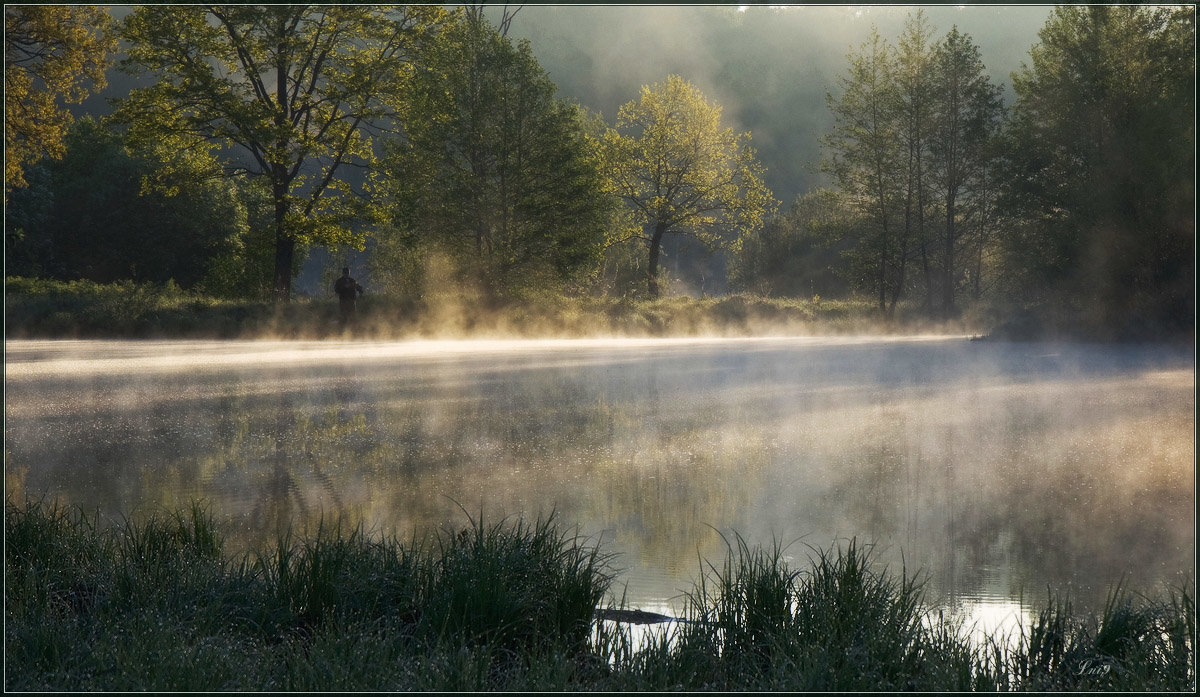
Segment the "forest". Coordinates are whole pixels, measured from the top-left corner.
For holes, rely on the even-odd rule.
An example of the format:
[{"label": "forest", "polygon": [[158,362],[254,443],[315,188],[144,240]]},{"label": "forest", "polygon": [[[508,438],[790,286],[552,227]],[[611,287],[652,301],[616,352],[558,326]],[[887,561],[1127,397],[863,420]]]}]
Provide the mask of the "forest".
[{"label": "forest", "polygon": [[[141,6],[119,13],[107,7],[9,5],[5,11],[5,306],[43,281],[162,287],[200,297],[289,304],[303,294],[295,279],[316,259],[321,298],[342,266],[351,264],[379,305],[409,309],[440,293],[486,310],[591,297],[637,302],[676,296],[855,302],[873,317],[971,325],[1012,339],[1056,335],[1115,340],[1191,338],[1195,311],[1195,7],[1071,5],[1049,11],[1034,44],[1007,85],[994,79],[978,42],[958,26],[938,27],[921,8],[911,8],[894,36],[873,31],[850,48],[828,84],[800,72],[789,77],[824,99],[773,104],[750,58],[724,80],[778,119],[820,109],[829,127],[811,133],[798,121],[789,137],[813,145],[812,174],[776,187],[792,200],[778,201],[770,170],[802,166],[780,162],[779,136],[760,144],[744,110],[732,115],[684,70],[654,77],[607,115],[585,99],[564,97],[556,82],[579,74],[541,66],[535,36],[519,37],[522,8],[423,6]],[[754,8],[758,14],[728,8],[714,20],[740,26],[740,37],[792,8]],[[100,114],[80,113],[79,104],[117,80],[130,86]]]}]

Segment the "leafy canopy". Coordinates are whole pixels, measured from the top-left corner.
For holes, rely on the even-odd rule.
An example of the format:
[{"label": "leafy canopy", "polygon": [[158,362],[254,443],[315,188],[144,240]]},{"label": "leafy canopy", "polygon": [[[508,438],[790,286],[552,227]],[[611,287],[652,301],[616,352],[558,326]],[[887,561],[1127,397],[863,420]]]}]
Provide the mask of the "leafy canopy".
[{"label": "leafy canopy", "polygon": [[112,21],[106,9],[100,7],[5,5],[5,194],[26,184],[23,168],[47,155],[59,159],[64,153],[63,141],[72,118],[58,102],[79,103],[89,94],[88,83],[95,91],[106,87],[105,71],[117,44],[111,30]]},{"label": "leafy canopy", "polygon": [[652,224],[663,224],[671,231],[685,231],[713,241],[728,227],[751,228],[758,226],[772,197],[762,182],[762,170],[749,143],[750,133],[735,134],[732,128],[720,128],[721,106],[708,103],[701,92],[683,78],[673,75],[664,83],[642,87],[640,99],[626,103],[618,112],[616,129],[606,135],[609,145],[622,156],[609,160],[620,192]]},{"label": "leafy canopy", "polygon": [[425,54],[421,69],[413,78],[403,125],[406,138],[389,140],[378,185],[393,207],[396,236],[389,245],[436,247],[450,254],[461,271],[493,297],[524,286],[560,284],[595,266],[613,201],[606,191],[596,149],[585,136],[579,108],[556,98],[556,87],[538,63],[527,41],[514,43],[475,9],[462,14],[446,26]]},{"label": "leafy canopy", "polygon": [[1057,7],[1039,34],[1040,42],[1031,52],[1031,62],[1012,76],[1017,99],[1004,132],[1005,203],[1024,223],[1009,239],[1009,257],[1027,288],[1056,283],[1069,304],[1097,313],[1095,321],[1136,334],[1142,324],[1184,325],[1194,316],[1195,199],[1195,9],[1135,6]]},{"label": "leafy canopy", "polygon": [[609,171],[617,191],[637,214],[642,224],[653,229],[650,244],[651,263],[649,271],[651,295],[657,295],[655,278],[658,245],[663,235],[671,233],[692,235],[711,247],[730,243],[731,236],[757,229],[775,202],[763,181],[763,168],[756,160],[749,133],[735,134],[732,128],[721,128],[721,107],[710,103],[694,85],[673,74],[663,83],[643,87],[639,100],[623,104],[618,113],[616,128],[605,135]]},{"label": "leafy canopy", "polygon": [[181,166],[165,168],[155,185],[170,187],[177,172],[205,169],[213,173],[244,174],[265,179],[271,188],[276,215],[276,292],[285,298],[290,289],[291,259],[295,244],[351,245],[361,247],[365,237],[350,225],[367,214],[344,175],[348,166],[368,166],[375,160],[369,129],[386,127],[394,114],[422,38],[445,12],[439,7],[299,6],[292,5],[236,6],[141,6],[127,19],[122,34],[131,47],[122,68],[133,73],[147,71],[160,78],[153,86],[134,90],[119,106],[116,117],[130,126],[129,138],[137,147],[158,149],[169,163],[173,157]]}]

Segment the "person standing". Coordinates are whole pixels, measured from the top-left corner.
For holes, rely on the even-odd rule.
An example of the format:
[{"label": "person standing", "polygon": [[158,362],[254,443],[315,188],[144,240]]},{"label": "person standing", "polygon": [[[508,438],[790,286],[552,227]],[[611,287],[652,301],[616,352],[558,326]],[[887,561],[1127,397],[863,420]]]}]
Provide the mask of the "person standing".
[{"label": "person standing", "polygon": [[348,267],[343,267],[341,277],[336,280],[333,289],[339,298],[339,323],[342,328],[346,327],[353,317],[357,298],[363,293],[363,289],[350,275]]}]

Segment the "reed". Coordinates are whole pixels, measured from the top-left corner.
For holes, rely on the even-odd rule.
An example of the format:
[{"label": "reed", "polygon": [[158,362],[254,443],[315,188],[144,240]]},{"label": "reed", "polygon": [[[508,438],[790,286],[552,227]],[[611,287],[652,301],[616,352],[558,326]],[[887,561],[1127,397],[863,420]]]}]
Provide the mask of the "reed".
[{"label": "reed", "polygon": [[814,549],[805,566],[791,569],[779,544],[759,549],[735,534],[721,563],[704,563],[680,621],[664,624],[636,642],[628,624],[593,618],[639,616],[604,607],[612,578],[610,557],[550,516],[531,523],[515,518],[492,523],[468,515],[465,527],[403,542],[333,520],[303,539],[285,535],[269,550],[232,557],[203,506],[103,524],[100,517],[44,501],[5,502],[5,689],[21,691],[400,690],[773,690],[894,691],[1191,690],[1195,680],[1193,595],[1178,588],[1163,601],[1116,588],[1100,616],[1078,617],[1067,600],[1051,595],[1044,610],[1010,642],[997,637],[976,644],[925,604],[919,578],[877,567],[868,548],[851,541],[825,551]]}]

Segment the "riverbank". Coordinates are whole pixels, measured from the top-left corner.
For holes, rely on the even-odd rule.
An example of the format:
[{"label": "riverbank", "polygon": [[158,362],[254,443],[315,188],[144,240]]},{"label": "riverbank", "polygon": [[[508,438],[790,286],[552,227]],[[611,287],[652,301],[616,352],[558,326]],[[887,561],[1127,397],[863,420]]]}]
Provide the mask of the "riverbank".
[{"label": "riverbank", "polygon": [[1074,617],[1068,601],[1052,599],[1015,641],[995,636],[977,644],[925,603],[918,580],[875,568],[870,555],[854,543],[811,555],[809,568],[791,569],[779,550],[750,548],[738,538],[688,595],[682,623],[669,623],[640,644],[626,623],[595,620],[597,613],[621,608],[606,603],[616,561],[554,520],[487,522],[464,517],[463,528],[404,542],[330,524],[311,537],[284,535],[273,548],[239,557],[226,555],[222,535],[201,507],[108,525],[79,511],[38,502],[7,502],[5,516],[6,689],[67,691],[352,690],[839,690],[1191,690],[1195,681],[1193,595],[1186,589],[1156,600],[1118,588],[1101,617]]},{"label": "riverbank", "polygon": [[348,336],[376,339],[524,338],[706,336],[762,336],[808,334],[949,333],[962,335],[974,331],[967,323],[931,323],[903,311],[898,321],[881,322],[876,306],[870,300],[786,299],[737,294],[715,298],[668,297],[655,300],[554,295],[532,297],[505,304],[477,302],[451,295],[406,301],[368,295],[359,300],[353,326],[345,332],[338,324],[337,303],[331,298],[296,298],[285,304],[262,301],[217,299],[188,292],[175,287],[132,283],[98,284],[86,281],[64,282],[9,277],[6,283],[6,338],[262,338],[315,339]]}]

